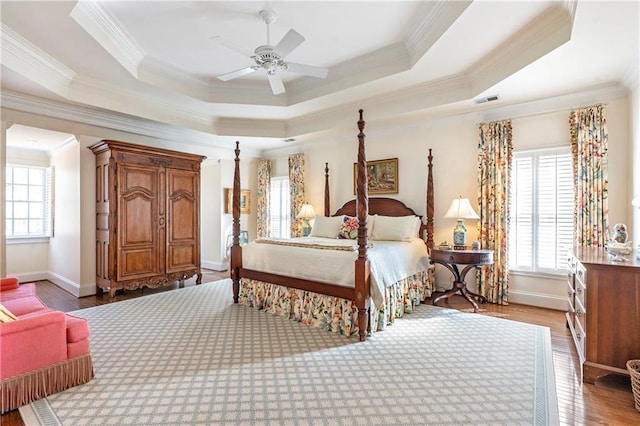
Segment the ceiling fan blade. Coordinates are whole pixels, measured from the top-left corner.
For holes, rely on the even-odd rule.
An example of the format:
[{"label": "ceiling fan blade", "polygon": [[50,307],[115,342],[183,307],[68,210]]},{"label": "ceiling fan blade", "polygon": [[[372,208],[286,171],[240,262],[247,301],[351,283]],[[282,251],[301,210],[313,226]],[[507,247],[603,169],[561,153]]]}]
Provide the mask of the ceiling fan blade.
[{"label": "ceiling fan blade", "polygon": [[273,94],[276,95],[285,92],[285,88],[282,81],[281,77],[277,74],[267,74],[268,78]]},{"label": "ceiling fan blade", "polygon": [[288,62],[287,65],[287,69],[288,71],[300,74],[307,75],[320,78],[326,78],[328,72],[328,68],[314,66],[296,63]]},{"label": "ceiling fan blade", "polygon": [[247,67],[225,74],[216,77],[220,80],[224,81],[228,81],[254,72],[260,68],[257,66],[249,66],[251,67]]},{"label": "ceiling fan blade", "polygon": [[243,55],[247,57],[253,57],[254,53],[220,36],[214,36],[210,38],[216,43],[227,48]]},{"label": "ceiling fan blade", "polygon": [[274,53],[276,53],[282,58],[286,57],[290,53],[303,42],[305,38],[294,30],[290,29],[280,41],[273,49]]}]

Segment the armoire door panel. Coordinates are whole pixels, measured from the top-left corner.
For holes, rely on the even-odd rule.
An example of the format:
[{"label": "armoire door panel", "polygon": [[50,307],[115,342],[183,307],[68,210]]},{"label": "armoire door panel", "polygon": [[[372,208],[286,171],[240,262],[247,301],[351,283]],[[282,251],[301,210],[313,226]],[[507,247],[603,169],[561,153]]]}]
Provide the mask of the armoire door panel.
[{"label": "armoire door panel", "polygon": [[169,243],[192,241],[196,238],[197,224],[194,222],[198,219],[193,213],[195,206],[194,201],[187,198],[182,197],[171,201],[170,216],[172,218],[180,218],[180,220],[176,220],[170,221],[171,225],[169,229]]},{"label": "armoire door panel", "polygon": [[195,275],[197,284],[201,283],[200,256],[200,164],[206,157],[158,148],[111,140],[103,140],[89,147],[96,156],[96,257],[96,283],[98,291],[109,290],[110,297],[114,299],[117,289],[131,290],[145,286],[154,287],[173,284],[177,280],[183,280]]},{"label": "armoire door panel", "polygon": [[132,197],[134,198],[123,199],[120,208],[120,222],[123,226],[121,234],[121,248],[126,249],[127,246],[132,245],[145,244],[150,245],[155,244],[157,234],[155,225],[157,215],[155,207],[155,200],[141,197]]},{"label": "armoire door panel", "polygon": [[121,261],[119,264],[119,279],[131,279],[149,276],[157,274],[157,256],[155,250],[151,248],[141,249],[132,249],[122,253],[120,257]]},{"label": "armoire door panel", "polygon": [[196,253],[197,251],[194,245],[182,245],[174,244],[168,248],[167,259],[167,272],[175,272],[183,270],[192,269],[196,267]]},{"label": "armoire door panel", "polygon": [[158,235],[157,225],[158,207],[158,169],[149,167],[123,164],[119,168],[119,175],[121,184],[118,188],[118,217],[119,245],[117,253],[118,277],[120,279],[157,274],[163,272],[158,260],[159,254],[158,250],[163,249],[157,245]]},{"label": "armoire door panel", "polygon": [[198,204],[199,196],[198,186],[199,182],[199,176],[196,172],[185,170],[176,170],[168,169],[167,174],[168,210],[167,215],[168,220],[167,233],[168,238],[167,242],[169,246],[178,242],[183,244],[189,242],[196,244],[198,240],[199,236]]}]

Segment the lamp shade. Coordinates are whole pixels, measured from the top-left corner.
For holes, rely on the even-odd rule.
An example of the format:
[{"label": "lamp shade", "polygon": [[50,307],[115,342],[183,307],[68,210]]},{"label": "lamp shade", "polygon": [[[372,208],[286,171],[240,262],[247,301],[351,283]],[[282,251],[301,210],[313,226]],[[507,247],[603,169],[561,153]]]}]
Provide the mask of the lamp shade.
[{"label": "lamp shade", "polygon": [[315,217],[316,215],[312,205],[310,204],[303,204],[302,208],[297,216],[298,219],[311,219]]},{"label": "lamp shade", "polygon": [[461,197],[453,200],[450,207],[446,213],[444,217],[446,218],[463,219],[479,219],[479,217],[472,207],[470,203],[468,198],[461,198]]}]

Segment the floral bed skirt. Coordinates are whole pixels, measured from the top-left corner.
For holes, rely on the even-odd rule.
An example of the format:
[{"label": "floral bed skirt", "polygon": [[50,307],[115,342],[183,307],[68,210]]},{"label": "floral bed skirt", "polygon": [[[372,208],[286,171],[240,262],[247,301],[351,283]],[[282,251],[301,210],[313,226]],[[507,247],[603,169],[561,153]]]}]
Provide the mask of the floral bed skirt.
[{"label": "floral bed skirt", "polygon": [[[289,318],[299,322],[321,328],[347,336],[357,335],[359,331],[357,317],[357,309],[353,301],[250,279],[242,279],[239,296],[239,303],[251,307],[264,310],[272,314]],[[411,313],[420,302],[432,295],[434,279],[433,268],[402,280],[386,288],[383,305],[379,307],[372,306],[370,313],[368,334],[383,330],[394,322],[396,318],[402,317],[405,313]]]}]

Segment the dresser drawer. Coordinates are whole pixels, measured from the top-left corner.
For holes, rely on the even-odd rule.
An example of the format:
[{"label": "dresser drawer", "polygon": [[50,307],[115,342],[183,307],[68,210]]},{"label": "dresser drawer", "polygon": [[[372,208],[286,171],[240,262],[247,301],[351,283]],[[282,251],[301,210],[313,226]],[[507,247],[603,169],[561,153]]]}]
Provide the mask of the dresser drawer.
[{"label": "dresser drawer", "polygon": [[584,361],[586,357],[585,349],[586,345],[586,334],[584,326],[585,322],[585,315],[579,315],[576,313],[574,325],[575,327],[575,337],[574,341],[581,361]]},{"label": "dresser drawer", "polygon": [[568,311],[571,313],[575,313],[575,291],[573,287],[573,283],[571,282],[567,282],[567,293],[568,307]]},{"label": "dresser drawer", "polygon": [[575,293],[574,297],[576,301],[574,305],[578,305],[578,301],[582,307],[582,311],[586,313],[587,307],[586,286],[576,278],[574,289]]},{"label": "dresser drawer", "polygon": [[586,269],[582,263],[578,263],[577,262],[575,272],[575,276],[576,283],[577,285],[577,282],[581,283],[583,287],[587,287],[585,285],[587,279],[586,275],[587,275]]},{"label": "dresser drawer", "polygon": [[574,307],[575,311],[576,319],[576,323],[580,323],[580,327],[582,328],[583,334],[587,328],[587,312],[584,306],[580,301],[581,300],[576,298]]}]

